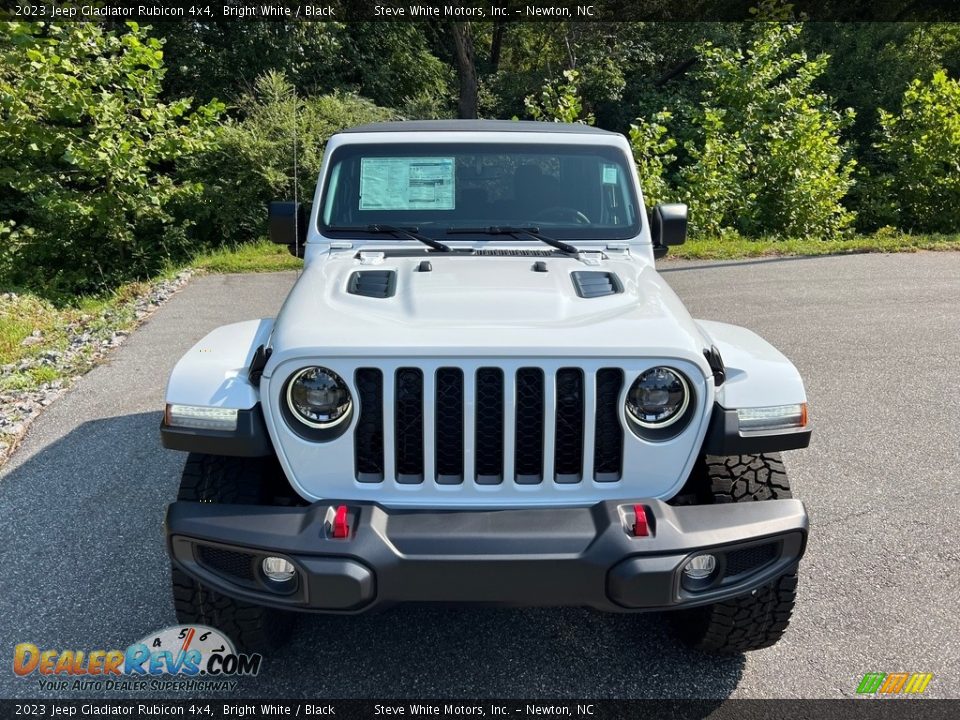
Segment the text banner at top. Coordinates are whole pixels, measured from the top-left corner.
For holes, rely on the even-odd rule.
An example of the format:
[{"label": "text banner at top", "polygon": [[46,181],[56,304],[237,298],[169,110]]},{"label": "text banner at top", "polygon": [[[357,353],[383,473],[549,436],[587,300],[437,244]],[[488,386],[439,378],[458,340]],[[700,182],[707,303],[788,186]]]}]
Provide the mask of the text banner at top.
[{"label": "text banner at top", "polygon": [[799,0],[757,13],[758,0],[583,0],[577,3],[566,0],[468,0],[407,2],[400,0],[336,0],[307,2],[223,0],[0,0],[0,20],[71,22],[113,22],[122,21],[155,22],[272,21],[289,22],[332,21],[439,22],[444,21],[505,22],[717,21],[796,20],[847,22],[960,22],[960,2],[955,0]]}]

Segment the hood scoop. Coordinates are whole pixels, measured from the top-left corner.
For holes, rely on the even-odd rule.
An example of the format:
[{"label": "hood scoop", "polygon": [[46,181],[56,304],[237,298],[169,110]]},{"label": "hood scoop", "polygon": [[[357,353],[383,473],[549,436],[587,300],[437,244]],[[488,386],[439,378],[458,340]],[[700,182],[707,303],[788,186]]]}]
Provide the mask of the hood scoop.
[{"label": "hood scoop", "polygon": [[392,297],[396,291],[396,272],[392,270],[368,270],[366,271],[354,271],[350,276],[347,286],[347,293],[361,296],[382,299]]},{"label": "hood scoop", "polygon": [[618,294],[625,290],[618,276],[612,272],[600,271],[579,271],[571,273],[571,277],[578,296],[587,299]]}]

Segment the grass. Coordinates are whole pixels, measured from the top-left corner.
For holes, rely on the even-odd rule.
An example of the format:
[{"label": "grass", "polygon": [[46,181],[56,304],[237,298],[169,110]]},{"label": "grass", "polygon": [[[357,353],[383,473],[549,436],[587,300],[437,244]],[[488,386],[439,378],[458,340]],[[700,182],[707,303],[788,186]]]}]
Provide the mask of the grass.
[{"label": "grass", "polygon": [[[0,366],[15,366],[0,376],[0,390],[28,390],[87,370],[95,353],[95,347],[88,347],[79,353],[67,369],[55,363],[36,365],[36,360],[55,352],[64,352],[69,348],[71,335],[87,335],[96,340],[111,336],[114,330],[129,330],[135,323],[134,300],[149,287],[146,283],[131,283],[107,295],[92,297],[80,297],[71,305],[62,307],[28,292],[17,292],[7,295],[0,295]],[[19,368],[24,359],[29,367]]]},{"label": "grass", "polygon": [[[53,364],[34,366],[20,370],[18,366],[25,360],[35,360],[50,352],[63,352],[69,345],[71,334],[89,333],[92,338],[108,337],[115,330],[130,330],[135,323],[133,301],[148,289],[150,283],[132,282],[104,295],[78,297],[66,306],[48,301],[28,291],[15,290],[13,296],[1,294],[7,289],[0,290],[0,366],[15,366],[0,375],[0,390],[30,390],[51,382],[84,372],[90,365],[87,361],[96,353],[92,347],[73,367],[65,369]],[[199,255],[187,265],[199,271],[225,273],[266,272],[299,268],[303,262],[290,255],[285,247],[261,240],[233,248],[220,249]],[[176,274],[182,268],[170,267],[156,279],[162,279]],[[27,339],[39,331],[38,342]]]},{"label": "grass", "polygon": [[198,257],[191,263],[192,267],[206,271],[223,273],[265,272],[296,269],[302,266],[302,261],[291,255],[285,246],[277,245],[264,239],[254,242],[230,248],[225,248],[209,252]]},{"label": "grass", "polygon": [[816,239],[748,239],[737,236],[731,236],[720,239],[690,239],[682,246],[671,248],[669,257],[674,258],[723,260],[774,256],[815,256],[879,252],[883,253],[929,251],[960,250],[960,235],[913,235],[896,232],[882,231],[869,235],[857,235],[847,239],[824,240]]}]

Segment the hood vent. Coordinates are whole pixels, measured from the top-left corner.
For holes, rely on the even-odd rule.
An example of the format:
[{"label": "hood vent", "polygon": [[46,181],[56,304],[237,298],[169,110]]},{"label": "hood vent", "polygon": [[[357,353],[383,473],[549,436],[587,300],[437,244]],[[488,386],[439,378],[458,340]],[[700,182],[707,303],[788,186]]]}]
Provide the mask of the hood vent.
[{"label": "hood vent", "polygon": [[623,287],[618,277],[614,273],[598,271],[581,271],[570,273],[577,293],[582,298],[591,298],[602,297],[623,292]]},{"label": "hood vent", "polygon": [[356,271],[351,274],[348,282],[347,291],[351,294],[380,299],[391,297],[396,293],[396,272],[392,270],[372,270],[370,271]]}]

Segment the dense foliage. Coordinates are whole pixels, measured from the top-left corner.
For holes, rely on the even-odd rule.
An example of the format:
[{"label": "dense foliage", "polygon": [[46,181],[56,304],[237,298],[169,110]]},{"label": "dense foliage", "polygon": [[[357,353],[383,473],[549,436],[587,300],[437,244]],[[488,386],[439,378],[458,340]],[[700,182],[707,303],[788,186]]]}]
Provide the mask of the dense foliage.
[{"label": "dense foliage", "polygon": [[690,164],[682,168],[679,193],[693,209],[692,218],[695,228],[713,235],[729,227],[749,236],[768,234],[799,237],[834,235],[850,224],[854,215],[840,203],[852,184],[851,176],[854,164],[845,158],[839,134],[853,120],[853,111],[837,112],[828,96],[812,87],[825,70],[829,58],[824,54],[810,60],[804,52],[790,52],[789,47],[801,33],[798,26],[757,22],[744,49],[716,47],[708,43],[698,48],[702,68],[695,75],[703,89],[700,102],[687,113],[694,138],[686,143]]},{"label": "dense foliage", "polygon": [[903,230],[956,232],[960,222],[960,25],[789,23],[790,7],[763,0],[760,16],[788,22],[722,23],[172,23],[146,29],[131,25],[5,23],[0,33],[0,283],[47,289],[50,295],[107,288],[124,279],[146,276],[201,247],[254,240],[263,234],[266,202],[293,197],[293,137],[297,130],[299,197],[309,200],[327,138],[341,127],[377,119],[453,117],[459,114],[590,123],[625,134],[630,140],[648,205],[678,200],[690,204],[694,232],[705,238],[725,235],[836,238],[889,225]]},{"label": "dense foliage", "polygon": [[929,81],[913,80],[904,94],[901,113],[895,115],[880,109],[881,134],[877,146],[885,167],[876,186],[879,196],[874,198],[880,217],[890,225],[911,229],[920,228],[943,232],[955,232],[960,225],[960,81],[948,78],[944,71],[937,71]]},{"label": "dense foliage", "polygon": [[396,114],[358,96],[344,93],[307,97],[297,95],[292,85],[282,74],[271,71],[259,78],[251,91],[240,98],[236,105],[244,120],[228,120],[221,128],[217,144],[206,153],[194,157],[187,174],[205,188],[193,211],[198,221],[197,234],[207,245],[234,244],[264,235],[267,204],[271,199],[294,199],[294,150],[296,146],[298,200],[309,202],[312,198],[326,140],[339,129],[363,123],[394,118]]},{"label": "dense foliage", "polygon": [[189,98],[161,103],[162,55],[159,42],[134,24],[121,34],[108,32],[93,24],[80,23],[49,27],[0,22],[0,227],[0,273],[8,282],[44,288],[52,295],[103,289],[123,279],[155,273],[167,258],[182,256],[190,246],[191,204],[203,188],[176,175],[176,166],[183,159],[209,150],[214,144],[219,105],[210,104],[192,109]]}]

